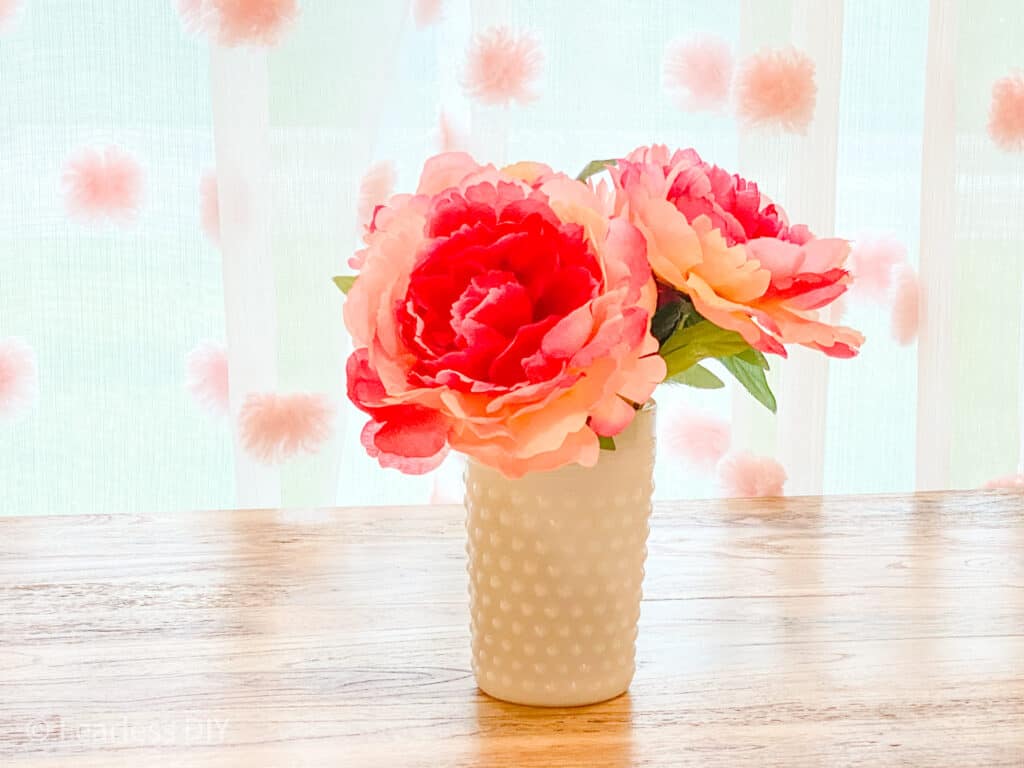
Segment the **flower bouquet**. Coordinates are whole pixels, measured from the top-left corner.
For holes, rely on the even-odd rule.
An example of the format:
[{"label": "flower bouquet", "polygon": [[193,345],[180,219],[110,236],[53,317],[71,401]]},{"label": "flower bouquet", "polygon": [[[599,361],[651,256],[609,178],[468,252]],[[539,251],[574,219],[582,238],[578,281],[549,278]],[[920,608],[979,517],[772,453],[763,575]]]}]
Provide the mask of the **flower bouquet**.
[{"label": "flower bouquet", "polygon": [[500,698],[527,704],[568,705],[595,702],[624,692],[632,678],[654,459],[652,392],[662,381],[713,389],[724,384],[704,363],[713,359],[771,411],[776,404],[766,378],[768,355],[786,356],[786,345],[799,344],[842,359],[855,355],[864,339],[856,330],[832,325],[818,315],[850,285],[847,240],[815,237],[762,197],[757,185],[703,161],[695,151],[642,146],[621,159],[593,161],[575,179],[536,162],[522,162],[499,169],[456,152],[428,159],[415,194],[396,194],[374,210],[361,248],[349,262],[359,275],[334,278],[347,295],[343,315],[356,347],[347,364],[348,397],[370,417],[360,436],[366,451],[383,466],[419,474],[436,468],[451,448],[467,455],[467,519],[474,668],[480,688]]}]

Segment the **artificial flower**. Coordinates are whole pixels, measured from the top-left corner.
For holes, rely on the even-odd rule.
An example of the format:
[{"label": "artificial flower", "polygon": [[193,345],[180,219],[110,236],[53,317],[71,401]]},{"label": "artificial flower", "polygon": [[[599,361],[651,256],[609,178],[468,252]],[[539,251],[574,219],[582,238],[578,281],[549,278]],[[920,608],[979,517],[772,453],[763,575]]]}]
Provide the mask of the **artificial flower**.
[{"label": "artificial flower", "polygon": [[417,474],[437,467],[450,447],[511,477],[573,463],[593,467],[599,455],[599,437],[617,435],[633,420],[635,405],[645,402],[667,371],[649,327],[657,296],[641,233],[627,219],[610,217],[611,201],[586,186],[539,164],[521,164],[501,170],[478,164],[465,153],[446,153],[427,161],[416,194],[394,196],[377,210],[365,234],[366,246],[349,262],[360,270],[345,305],[345,319],[357,348],[348,361],[349,398],[371,417],[361,435],[365,447],[381,464]]},{"label": "artificial flower", "polygon": [[756,350],[786,355],[785,344],[801,344],[837,357],[853,357],[864,338],[852,329],[829,325],[818,319],[817,310],[838,298],[852,281],[844,265],[850,248],[847,240],[814,238],[806,226],[791,226],[779,206],[764,201],[756,185],[703,162],[694,149],[670,153],[663,145],[636,149],[610,169],[616,192],[616,213],[625,217],[643,233],[652,270],[659,279],[687,296],[701,316],[721,327],[738,333]]}]

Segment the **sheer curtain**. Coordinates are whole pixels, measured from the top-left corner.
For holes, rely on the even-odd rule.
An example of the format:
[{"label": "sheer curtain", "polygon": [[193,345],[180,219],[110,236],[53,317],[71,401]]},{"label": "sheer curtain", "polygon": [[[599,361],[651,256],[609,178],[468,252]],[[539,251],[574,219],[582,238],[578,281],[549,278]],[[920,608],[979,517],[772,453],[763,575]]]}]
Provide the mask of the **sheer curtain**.
[{"label": "sheer curtain", "polygon": [[[358,443],[362,419],[344,396],[344,360],[350,348],[341,320],[342,297],[331,283],[358,243],[361,182],[369,170],[399,191],[413,187],[424,158],[449,145],[496,163],[532,158],[573,173],[589,161],[655,142],[696,147],[705,158],[756,181],[813,231],[865,241],[883,236],[902,245],[920,291],[920,336],[907,346],[892,338],[893,301],[850,295],[843,320],[869,338],[859,358],[841,362],[798,353],[770,373],[781,406],[774,417],[743,393],[661,387],[658,493],[662,498],[714,496],[724,492],[712,464],[687,458],[688,426],[703,419],[727,429],[730,449],[776,458],[788,474],[786,493],[855,493],[975,486],[1024,470],[1024,153],[1002,148],[988,129],[994,85],[1024,66],[1024,22],[1015,1],[735,0],[720,3],[674,0],[450,0],[440,3],[381,0],[368,4],[301,1],[280,29],[254,40],[227,39],[203,20],[208,3],[26,0],[0,22],[0,175],[0,347],[29,349],[37,375],[37,396],[5,408],[0,374],[0,513],[17,514],[161,511],[189,508],[419,503],[457,498],[460,468],[454,457],[433,477],[407,477],[377,468]],[[804,134],[746,125],[729,104],[714,112],[684,110],[664,87],[664,57],[677,40],[714,37],[724,41],[738,65],[756,51],[794,47],[815,61],[815,115]],[[467,53],[476,36],[499,25],[536,42],[544,58],[530,104],[482,105],[465,88]],[[271,462],[247,445],[239,419],[253,396],[312,397],[325,409],[328,431],[295,455]],[[125,154],[130,201],[113,196],[91,212],[76,201],[76,158],[112,148]],[[196,348],[207,350],[206,378],[196,382]]]}]

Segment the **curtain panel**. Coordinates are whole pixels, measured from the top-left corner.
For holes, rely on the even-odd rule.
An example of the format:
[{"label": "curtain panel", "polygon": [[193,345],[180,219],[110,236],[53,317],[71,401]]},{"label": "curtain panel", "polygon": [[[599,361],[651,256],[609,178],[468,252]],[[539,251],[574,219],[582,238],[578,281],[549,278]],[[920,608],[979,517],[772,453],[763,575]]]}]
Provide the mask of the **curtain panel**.
[{"label": "curtain panel", "polygon": [[[531,158],[573,174],[594,158],[615,157],[645,143],[697,148],[705,159],[751,179],[818,235],[850,238],[858,284],[832,313],[868,336],[859,358],[837,361],[798,351],[769,373],[780,407],[774,416],[731,383],[726,392],[659,387],[658,497],[703,497],[730,493],[720,463],[737,454],[779,463],[787,494],[875,493],[1018,483],[1024,470],[1024,100],[1024,19],[1015,0],[823,0],[561,0],[380,0],[371,4],[281,0],[232,4],[255,12],[235,18],[216,0],[158,2],[23,0],[0,8],[0,84],[0,514],[96,513],[214,508],[458,502],[463,463],[453,455],[434,475],[414,477],[379,468],[360,446],[363,417],[346,398],[344,368],[351,346],[341,319],[344,298],[331,282],[358,247],[368,212],[385,192],[412,190],[426,156],[459,149],[496,165]],[[813,113],[803,126],[779,127],[750,119],[742,84],[759,54],[791,51],[813,63]],[[521,93],[498,105],[475,78],[473,51],[499,31],[518,46]],[[731,66],[726,92],[696,94],[685,57],[694,51]],[[308,428],[294,435],[279,429],[283,413],[300,414]]]}]

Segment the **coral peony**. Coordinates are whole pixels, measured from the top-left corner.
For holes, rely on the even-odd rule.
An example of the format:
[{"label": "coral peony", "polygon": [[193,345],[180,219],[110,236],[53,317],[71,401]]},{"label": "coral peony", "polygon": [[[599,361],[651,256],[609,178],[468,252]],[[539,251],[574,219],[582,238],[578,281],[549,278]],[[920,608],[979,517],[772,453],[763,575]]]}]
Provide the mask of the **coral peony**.
[{"label": "coral peony", "polygon": [[512,477],[574,462],[591,467],[598,461],[599,437],[618,434],[634,418],[634,404],[645,402],[667,371],[649,327],[657,296],[640,233],[624,219],[609,219],[609,203],[585,186],[538,164],[521,164],[502,171],[478,164],[467,154],[449,152],[427,161],[416,195],[396,195],[376,212],[365,237],[367,245],[352,261],[362,268],[345,304],[345,319],[357,348],[348,361],[349,399],[371,416],[361,438],[368,451],[384,465],[417,474],[438,467],[449,446]]},{"label": "coral peony", "polygon": [[649,263],[658,278],[687,295],[702,316],[719,326],[739,333],[750,345],[762,351],[785,355],[784,344],[797,343],[836,357],[853,357],[864,338],[852,329],[832,326],[819,320],[816,311],[845,293],[851,279],[844,266],[850,245],[843,239],[815,239],[804,225],[789,226],[783,211],[773,204],[765,204],[756,185],[703,162],[693,149],[671,153],[663,146],[639,147],[610,170],[617,194],[616,210],[636,225],[646,238]]}]

